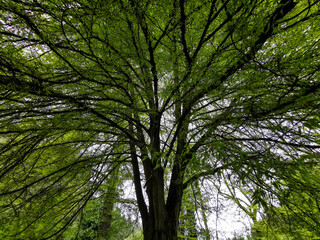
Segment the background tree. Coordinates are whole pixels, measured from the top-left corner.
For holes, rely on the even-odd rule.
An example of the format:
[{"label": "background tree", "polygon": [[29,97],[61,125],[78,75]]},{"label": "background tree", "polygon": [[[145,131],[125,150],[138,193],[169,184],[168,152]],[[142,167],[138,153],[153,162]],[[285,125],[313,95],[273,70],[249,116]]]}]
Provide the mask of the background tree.
[{"label": "background tree", "polygon": [[134,232],[137,225],[129,219],[123,216],[119,208],[115,208],[111,211],[107,213],[107,216],[112,214],[112,217],[109,224],[106,228],[101,230],[107,232],[106,236],[102,236],[100,227],[101,225],[101,214],[105,213],[105,210],[103,208],[103,203],[100,198],[94,198],[89,201],[85,208],[83,210],[78,219],[74,221],[72,225],[64,233],[61,239],[68,240],[88,240],[105,239],[112,240],[125,239],[129,238],[135,236]]},{"label": "background tree", "polygon": [[[260,1],[168,1],[89,1],[51,0],[42,2],[35,0],[0,0],[0,7],[0,88],[1,163],[0,167],[2,210],[5,217],[15,213],[16,219],[20,220],[19,209],[31,207],[36,216],[16,230],[4,227],[9,239],[21,235],[50,215],[52,221],[36,232],[35,238],[48,239],[59,236],[76,218],[110,173],[120,165],[131,164],[137,203],[142,219],[144,239],[177,239],[178,225],[184,189],[197,180],[224,173],[246,184],[254,184],[259,187],[254,199],[268,205],[275,192],[273,182],[281,185],[282,171],[289,166],[295,166],[299,155],[315,155],[320,145],[314,131],[319,114],[319,1],[268,0]],[[58,146],[69,148],[63,157],[49,153]],[[302,160],[301,166],[309,164]]]},{"label": "background tree", "polygon": [[180,220],[179,228],[178,237],[183,240],[203,238],[204,239],[210,239],[210,231],[208,225],[208,216],[210,211],[208,211],[210,208],[208,201],[209,200],[202,192],[199,183],[196,181],[186,189],[185,189],[182,201],[181,212],[179,220]]}]

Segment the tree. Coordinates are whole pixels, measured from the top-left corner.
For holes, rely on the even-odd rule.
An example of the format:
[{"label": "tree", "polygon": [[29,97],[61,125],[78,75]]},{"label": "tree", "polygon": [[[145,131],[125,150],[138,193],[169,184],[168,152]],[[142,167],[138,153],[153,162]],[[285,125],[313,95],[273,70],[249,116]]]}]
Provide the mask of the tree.
[{"label": "tree", "polygon": [[210,232],[208,226],[208,221],[206,212],[210,209],[207,202],[209,200],[202,194],[201,189],[198,182],[194,182],[193,184],[186,189],[184,191],[182,202],[181,211],[179,220],[180,220],[179,226],[178,239],[185,240],[202,238],[200,239],[210,239]]},{"label": "tree", "polygon": [[[276,191],[272,183],[281,183],[281,171],[296,164],[297,155],[315,155],[319,147],[318,141],[314,134],[319,116],[319,1],[268,0],[250,1],[227,0],[221,1],[151,1],[51,0],[47,1],[27,0],[1,0],[0,9],[0,69],[1,103],[0,107],[1,145],[1,184],[2,212],[17,212],[28,203],[34,206],[45,198],[49,200],[47,210],[40,208],[36,217],[25,227],[9,234],[7,238],[18,236],[47,216],[51,208],[52,224],[38,231],[38,238],[47,239],[59,236],[76,217],[105,180],[105,176],[121,165],[131,164],[137,204],[142,218],[144,239],[177,239],[179,217],[184,189],[197,180],[217,176],[223,172],[244,183],[256,184],[259,188],[254,197],[262,201]],[[69,149],[63,158],[56,155],[46,157],[57,146]],[[71,192],[75,200],[69,198]]]},{"label": "tree", "polygon": [[103,207],[103,203],[100,198],[94,198],[89,201],[80,216],[64,233],[62,239],[67,240],[88,240],[105,239],[112,240],[125,239],[129,236],[132,236],[134,231],[134,223],[128,219],[121,215],[120,209],[112,209],[108,214],[112,214],[112,218],[107,220],[111,221],[110,222],[110,226],[107,226],[106,229],[101,230],[107,232],[105,237],[101,234],[100,230],[101,220],[100,216],[104,211]]}]

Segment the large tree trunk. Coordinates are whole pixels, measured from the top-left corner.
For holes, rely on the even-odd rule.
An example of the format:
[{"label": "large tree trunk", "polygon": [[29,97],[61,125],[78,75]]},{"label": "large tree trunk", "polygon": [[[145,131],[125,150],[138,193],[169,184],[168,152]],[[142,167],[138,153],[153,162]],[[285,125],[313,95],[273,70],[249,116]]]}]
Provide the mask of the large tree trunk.
[{"label": "large tree trunk", "polygon": [[152,219],[150,216],[150,220],[144,223],[143,229],[144,237],[145,240],[176,240],[177,238],[177,228],[175,223],[175,219],[169,218],[169,214],[165,208],[163,208],[163,210],[162,215],[157,218],[153,217]]},{"label": "large tree trunk", "polygon": [[148,217],[143,223],[144,240],[176,240],[177,238],[178,229],[179,215],[181,203],[181,199],[182,193],[179,198],[178,196],[173,203],[169,199],[167,203],[165,203],[163,175],[163,171],[160,167],[159,169],[153,171],[152,179],[151,177],[150,182],[151,183],[147,183],[149,186],[148,196],[149,200],[149,212]]},{"label": "large tree trunk", "polygon": [[[183,134],[179,133],[177,137],[177,150],[175,155],[174,164],[171,174],[170,186],[167,199],[165,195],[164,169],[165,161],[162,157],[160,146],[160,114],[153,114],[150,118],[150,133],[149,131],[150,141],[149,148],[145,148],[146,144],[142,131],[137,125],[136,132],[140,141],[145,144],[137,144],[130,140],[130,148],[136,194],[138,205],[142,220],[144,240],[178,240],[178,235],[179,217],[181,206],[183,191],[183,178],[186,165],[186,161],[181,157],[186,145],[186,132],[187,126],[183,125],[180,130]],[[141,156],[144,174],[146,191],[148,199],[148,204],[145,202],[142,189],[141,178],[136,147],[138,147]],[[135,132],[132,124],[128,131]]]}]

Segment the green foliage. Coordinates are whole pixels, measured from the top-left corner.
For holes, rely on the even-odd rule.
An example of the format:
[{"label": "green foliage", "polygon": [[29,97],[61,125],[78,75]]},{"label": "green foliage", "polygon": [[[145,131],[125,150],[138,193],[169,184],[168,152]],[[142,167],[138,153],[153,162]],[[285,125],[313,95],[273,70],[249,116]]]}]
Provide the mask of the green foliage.
[{"label": "green foliage", "polygon": [[253,239],[319,239],[320,237],[319,225],[320,221],[319,200],[320,185],[318,164],[315,165],[311,158],[304,156],[302,158],[311,160],[309,167],[297,165],[292,169],[289,168],[283,177],[283,188],[279,191],[277,191],[278,197],[278,202],[281,206],[273,206],[265,208],[264,210],[266,214],[262,220],[255,222],[252,228],[252,235]]},{"label": "green foliage", "polygon": [[[61,237],[71,224],[78,224],[82,236],[93,237],[96,220],[85,206],[100,192],[104,190],[112,172],[117,169],[122,173],[119,181],[134,181],[136,206],[139,210],[146,239],[159,238],[177,239],[179,209],[193,210],[183,195],[192,184],[199,181],[213,181],[225,176],[230,191],[239,185],[250,194],[252,206],[268,209],[277,204],[297,214],[303,211],[293,204],[296,198],[306,214],[301,216],[305,223],[304,229],[319,228],[319,220],[316,216],[318,188],[309,187],[317,184],[318,177],[307,178],[310,164],[318,167],[320,98],[319,56],[320,9],[318,0],[200,1],[169,0],[153,1],[50,0],[46,1],[26,0],[0,0],[0,238],[15,239],[53,239]],[[80,223],[81,211],[86,222]],[[230,194],[231,198],[239,202],[235,194]],[[256,212],[250,208],[252,219]]]},{"label": "green foliage", "polygon": [[198,181],[185,190],[183,202],[181,212],[179,219],[179,228],[178,239],[182,239],[185,240],[190,239],[190,240],[199,238],[204,239],[210,239],[210,232],[208,226],[207,211],[210,207],[207,202],[208,198],[202,193]]},{"label": "green foliage", "polygon": [[[90,200],[79,217],[70,227],[63,235],[63,239],[68,240],[94,240],[98,239],[98,229],[100,224],[103,204],[99,199]],[[126,239],[126,237],[133,234],[134,224],[128,219],[122,216],[120,209],[116,209],[110,213],[112,216],[111,226],[109,230],[109,235],[108,239],[113,240],[122,239]]]},{"label": "green foliage", "polygon": [[[78,156],[82,150],[77,147],[71,147],[68,142],[79,138],[75,135],[70,133],[60,135],[59,138],[48,137],[46,142],[41,142],[41,136],[36,140],[39,144],[36,148],[33,144],[33,136],[28,134],[18,136],[14,138],[14,144],[10,151],[6,152],[7,161],[3,165],[6,172],[6,178],[3,179],[0,185],[2,195],[0,205],[5,209],[2,214],[1,220],[2,226],[0,230],[4,236],[13,237],[18,234],[25,239],[35,239],[40,238],[48,234],[48,229],[55,231],[59,234],[59,230],[64,228],[73,221],[73,217],[78,211],[76,207],[80,208],[90,196],[88,196],[86,183],[91,177],[89,170],[84,168],[89,163],[80,162],[76,162]],[[12,171],[12,165],[21,158],[27,158],[23,165],[16,166],[15,171]],[[2,141],[3,148],[8,147],[7,141]]]},{"label": "green foliage", "polygon": [[123,240],[143,240],[143,234],[141,230],[137,230],[139,231],[136,231],[133,233],[128,237]]}]

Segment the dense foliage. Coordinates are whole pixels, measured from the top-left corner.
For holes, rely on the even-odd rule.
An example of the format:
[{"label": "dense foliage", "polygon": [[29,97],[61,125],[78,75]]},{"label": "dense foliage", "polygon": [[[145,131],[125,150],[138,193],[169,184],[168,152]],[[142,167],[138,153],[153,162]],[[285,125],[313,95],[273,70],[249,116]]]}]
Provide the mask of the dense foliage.
[{"label": "dense foliage", "polygon": [[[185,0],[140,1],[136,0],[47,0],[0,0],[0,239],[58,239],[72,222],[77,222],[85,207],[108,183],[116,171],[121,171],[120,181],[133,181],[145,239],[178,239],[179,215],[190,212],[183,196],[185,190],[207,180],[214,183],[218,179],[225,178],[235,186],[240,186],[250,193],[254,204],[266,209],[282,205],[297,211],[290,203],[298,197],[306,208],[298,211],[308,225],[319,227],[319,203],[311,182],[302,179],[300,184],[295,184],[297,177],[312,169],[318,173],[319,165],[319,123],[320,85],[319,74],[320,6],[318,0],[207,0],[203,1]],[[200,185],[199,197],[207,190]],[[126,184],[119,184],[116,188],[118,192]],[[108,209],[115,205],[111,201]]]}]

